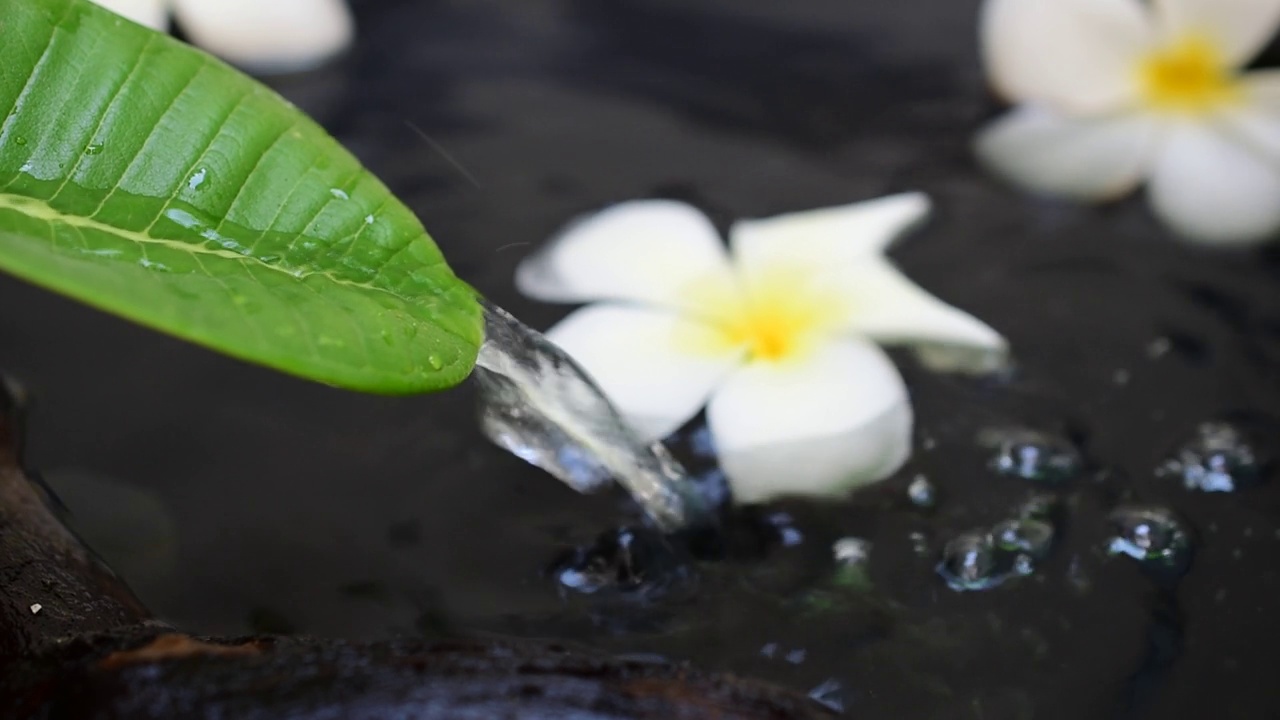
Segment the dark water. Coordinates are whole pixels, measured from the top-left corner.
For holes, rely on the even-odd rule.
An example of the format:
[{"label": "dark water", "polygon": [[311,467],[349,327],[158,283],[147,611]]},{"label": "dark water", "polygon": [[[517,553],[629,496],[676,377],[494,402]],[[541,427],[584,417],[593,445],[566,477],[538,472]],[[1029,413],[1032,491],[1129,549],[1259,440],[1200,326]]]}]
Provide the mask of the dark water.
[{"label": "dark water", "polygon": [[[785,505],[774,545],[754,548],[748,534],[730,559],[687,569],[639,536],[628,540],[633,565],[611,570],[638,591],[563,594],[545,570],[572,547],[637,517],[618,496],[581,497],[485,443],[475,426],[470,388],[408,401],[362,397],[278,376],[151,333],[0,277],[0,365],[27,381],[37,398],[30,455],[151,605],[191,629],[227,632],[262,629],[364,637],[463,630],[564,636],[626,653],[654,653],[815,689],[860,718],[1280,718],[1274,649],[1280,638],[1280,483],[1258,471],[1232,493],[1201,493],[1156,468],[1205,421],[1228,418],[1256,433],[1254,465],[1276,448],[1280,387],[1280,252],[1204,252],[1171,242],[1137,200],[1095,210],[1024,198],[982,176],[966,152],[969,133],[992,112],[976,63],[975,0],[474,0],[357,2],[363,39],[352,57],[320,73],[279,82],[421,214],[460,274],[530,324],[546,328],[565,310],[520,299],[510,283],[515,262],[571,215],[622,199],[656,195],[692,200],[724,222],[922,188],[936,199],[936,217],[894,252],[904,269],[926,287],[993,324],[1012,341],[1019,366],[1007,379],[977,381],[930,375],[902,358],[919,420],[916,458],[896,478],[842,506]],[[1053,497],[1053,543],[1031,572],[982,591],[955,592],[934,572],[944,545],[959,534],[1010,518],[1037,492]],[[1189,569],[1105,553],[1118,521],[1148,546],[1162,531],[1111,518],[1116,507],[1173,513],[1194,548]],[[1012,472],[997,471],[986,430],[1047,431],[1080,454],[1079,472],[1016,473],[1028,456],[1010,447]],[[869,562],[837,572],[829,545],[846,535],[871,541]],[[936,509],[911,504],[906,487],[920,473],[935,487]],[[404,125],[419,124],[479,182],[477,187]]]}]

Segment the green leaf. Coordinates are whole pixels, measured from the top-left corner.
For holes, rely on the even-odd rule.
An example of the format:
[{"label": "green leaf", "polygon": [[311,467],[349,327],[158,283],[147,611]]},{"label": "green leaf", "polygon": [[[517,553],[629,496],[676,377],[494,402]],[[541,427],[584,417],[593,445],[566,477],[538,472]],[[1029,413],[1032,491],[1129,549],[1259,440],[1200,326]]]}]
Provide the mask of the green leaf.
[{"label": "green leaf", "polygon": [[0,0],[0,269],[149,326],[250,361],[334,385],[388,395],[422,392],[458,384],[471,372],[482,336],[481,311],[474,291],[455,277],[416,217],[318,125],[272,91],[201,51],[122,19],[85,0]]}]

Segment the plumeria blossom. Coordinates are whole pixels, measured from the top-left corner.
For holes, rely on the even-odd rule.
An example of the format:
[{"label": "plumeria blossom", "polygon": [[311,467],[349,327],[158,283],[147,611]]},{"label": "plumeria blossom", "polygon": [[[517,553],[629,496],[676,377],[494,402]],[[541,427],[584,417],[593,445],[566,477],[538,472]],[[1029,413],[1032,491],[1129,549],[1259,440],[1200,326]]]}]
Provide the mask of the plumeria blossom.
[{"label": "plumeria blossom", "polygon": [[256,71],[284,72],[308,69],[349,46],[354,36],[354,21],[345,0],[94,0],[99,4],[138,23],[163,31],[168,29],[170,12],[191,42],[231,62]]},{"label": "plumeria blossom", "polygon": [[965,349],[963,353],[928,353],[933,362],[965,363],[1003,356],[1007,344],[991,327],[927,294],[899,272],[883,254],[888,245],[929,213],[928,197],[914,192],[846,206],[733,223],[727,249],[709,219],[693,207],[674,201],[650,200],[623,202],[575,223],[517,269],[517,287],[529,296],[552,302],[599,302],[574,311],[546,334],[584,366],[644,440],[664,439],[704,408],[721,463],[738,502],[756,502],[780,495],[832,495],[891,475],[909,456],[913,417],[907,391],[896,368],[876,342]]},{"label": "plumeria blossom", "polygon": [[981,36],[987,69],[996,90],[1021,105],[983,131],[976,142],[979,155],[999,173],[1036,191],[1090,200],[1120,197],[1147,179],[1149,199],[1157,215],[1178,233],[1190,239],[1219,244],[1243,244],[1270,238],[1280,226],[1280,71],[1242,71],[1280,25],[1279,0],[989,0],[982,13]]}]

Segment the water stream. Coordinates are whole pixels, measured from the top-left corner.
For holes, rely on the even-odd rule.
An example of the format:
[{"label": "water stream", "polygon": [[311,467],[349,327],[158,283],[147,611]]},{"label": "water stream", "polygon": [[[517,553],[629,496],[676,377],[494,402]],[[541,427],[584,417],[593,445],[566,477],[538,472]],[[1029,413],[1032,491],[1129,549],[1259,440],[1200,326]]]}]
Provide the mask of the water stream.
[{"label": "water stream", "polygon": [[687,482],[688,474],[660,442],[648,445],[639,440],[586,372],[557,346],[498,307],[485,302],[485,337],[473,376],[480,390],[480,425],[491,440],[535,466],[540,467],[579,492],[595,492],[616,482],[624,487],[660,529],[670,532],[711,522],[711,514]]}]

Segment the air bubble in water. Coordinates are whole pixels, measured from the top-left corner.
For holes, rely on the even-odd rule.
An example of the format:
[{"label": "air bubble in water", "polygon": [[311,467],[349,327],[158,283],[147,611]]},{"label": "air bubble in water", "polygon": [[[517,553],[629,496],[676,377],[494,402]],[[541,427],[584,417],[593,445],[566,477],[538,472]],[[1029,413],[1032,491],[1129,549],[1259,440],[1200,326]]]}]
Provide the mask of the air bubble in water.
[{"label": "air bubble in water", "polygon": [[992,468],[1002,474],[1040,482],[1053,483],[1063,482],[1079,474],[1083,466],[1083,461],[1077,448],[1067,439],[1037,431],[1022,429],[990,431],[980,437],[981,444],[995,449],[996,453],[991,461]]},{"label": "air bubble in water", "polygon": [[1186,488],[1208,492],[1233,492],[1242,486],[1257,483],[1265,472],[1251,441],[1241,429],[1232,424],[1223,422],[1206,422],[1197,427],[1194,437],[1184,444],[1157,469],[1160,476],[1180,478]]}]

